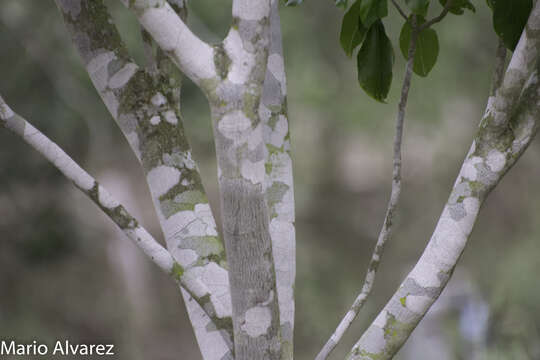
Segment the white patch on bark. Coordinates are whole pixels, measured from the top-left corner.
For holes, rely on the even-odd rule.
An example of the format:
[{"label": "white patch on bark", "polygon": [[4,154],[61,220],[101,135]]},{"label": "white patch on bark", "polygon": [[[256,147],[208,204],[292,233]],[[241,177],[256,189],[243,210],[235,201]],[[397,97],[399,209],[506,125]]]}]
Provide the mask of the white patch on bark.
[{"label": "white patch on bark", "polygon": [[271,130],[269,143],[278,148],[281,148],[283,145],[286,134],[287,136],[288,130],[288,125],[287,120],[284,115],[279,115],[279,117],[277,123],[276,123],[273,131],[272,132]]},{"label": "white patch on bark", "polygon": [[[238,31],[232,28],[224,41],[224,48],[231,61],[231,65],[227,77],[229,81],[235,84],[244,84],[249,80],[249,76],[255,64],[255,58],[254,54],[247,52],[244,48],[242,40],[239,35]],[[254,7],[254,4],[249,6]]]},{"label": "white patch on bark", "polygon": [[116,59],[115,54],[111,51],[106,51],[108,52],[101,53],[88,62],[86,66],[87,70],[97,89],[97,90],[101,92],[107,87],[109,74],[108,73],[108,66],[110,62]]},{"label": "white patch on bark", "polygon": [[120,205],[119,204],[111,195],[111,194],[107,192],[104,188],[100,186],[98,189],[98,197],[99,203],[106,208],[113,209]]},{"label": "white patch on bark", "polygon": [[206,232],[207,236],[217,236],[218,234],[216,228],[216,224],[213,216],[211,210],[210,206],[207,202],[202,204],[196,204],[194,210],[197,217],[207,225],[207,230]]},{"label": "white patch on bark", "polygon": [[251,120],[245,116],[244,112],[237,110],[223,116],[223,118],[219,121],[218,125],[218,129],[221,134],[227,138],[234,141],[235,145],[243,143],[247,141],[250,134],[251,124]]},{"label": "white patch on bark", "polygon": [[[166,1],[161,1],[164,6],[145,8],[139,17],[139,21],[147,30],[162,49],[167,52],[172,52],[173,57],[180,66],[184,73],[197,83],[200,80],[213,78],[217,75],[214,63],[213,49],[194,35],[178,16]],[[136,10],[141,10],[136,5]]]},{"label": "white patch on bark", "polygon": [[476,181],[477,179],[478,173],[476,168],[475,165],[483,162],[483,159],[479,157],[475,156],[474,157],[468,158],[463,165],[462,170],[460,175],[465,178],[471,181]]},{"label": "white patch on bark", "polygon": [[506,162],[506,155],[501,152],[495,149],[493,150],[492,150],[488,153],[486,162],[487,164],[493,172],[497,172],[501,171],[504,167]]},{"label": "white patch on bark", "polygon": [[405,302],[407,309],[408,309],[417,314],[423,314],[424,311],[433,301],[434,300],[426,296],[422,296],[408,295],[406,298]]},{"label": "white patch on bark", "polygon": [[277,217],[278,219],[288,221],[292,223],[294,220],[294,210],[293,193],[291,188],[285,194],[280,202],[276,203],[274,207],[275,212],[278,216]]},{"label": "white patch on bark", "polygon": [[437,275],[440,269],[436,264],[432,263],[430,256],[426,250],[417,264],[413,269],[409,275],[409,277],[422,287],[438,287],[441,285],[441,281]]},{"label": "white patch on bark", "polygon": [[165,120],[171,124],[176,125],[178,122],[178,120],[174,112],[175,111],[169,110],[165,112],[164,115]]},{"label": "white patch on bark", "polygon": [[255,184],[261,183],[264,178],[265,170],[264,163],[265,163],[264,159],[257,162],[253,162],[248,159],[244,159],[241,164],[241,168],[240,171],[243,178]]},{"label": "white patch on bark", "polygon": [[124,86],[128,82],[138,69],[137,65],[131,63],[127,63],[124,67],[114,74],[109,80],[109,88],[114,89],[120,88]]},{"label": "white patch on bark", "polygon": [[257,1],[247,0],[234,0],[233,3],[232,13],[234,17],[237,17],[246,20],[260,20],[264,18],[269,16],[270,10],[270,0],[261,0]]},{"label": "white patch on bark", "polygon": [[271,324],[271,310],[267,307],[256,306],[247,310],[245,314],[245,318],[244,322],[240,328],[245,332],[251,337],[255,338],[265,334],[269,328]]},{"label": "white patch on bark", "polygon": [[175,258],[177,262],[185,268],[189,267],[195,263],[199,257],[197,253],[194,250],[190,249],[179,249],[179,250],[175,252]]},{"label": "white patch on bark", "polygon": [[161,196],[165,194],[174,186],[179,182],[181,173],[176,169],[172,167],[160,165],[154,168],[149,172],[147,176],[147,180],[150,185],[153,194],[155,198],[159,198]]},{"label": "white patch on bark", "polygon": [[204,266],[204,271],[202,275],[202,280],[209,288],[211,296],[210,299],[216,311],[216,315],[220,318],[232,316],[232,304],[229,289],[229,283],[228,272],[223,268],[214,263],[213,261]]},{"label": "white patch on bark", "polygon": [[431,241],[429,245],[427,251],[431,256],[437,265],[438,269],[437,273],[440,271],[447,271],[454,265],[461,252],[467,239],[468,234],[465,233],[460,223],[452,219],[448,209],[446,207],[437,225]]},{"label": "white patch on bark", "polygon": [[[208,203],[203,204],[195,204],[195,211],[187,210],[178,212],[167,219],[163,219],[163,215],[160,210],[159,215],[162,221],[164,233],[167,239],[178,239],[181,243],[183,239],[190,237],[216,236],[218,235],[215,222]],[[175,249],[171,249],[171,250],[176,259],[176,253]]]},{"label": "white patch on bark", "polygon": [[158,92],[151,98],[151,102],[153,105],[158,107],[167,103],[167,101],[164,95],[159,92]]},{"label": "white patch on bark", "polygon": [[387,312],[386,310],[382,310],[378,315],[374,321],[373,324],[376,326],[381,328],[382,329],[386,326],[387,316],[386,317]]},{"label": "white patch on bark", "polygon": [[150,123],[155,126],[156,124],[157,126],[160,122],[161,121],[160,116],[156,115],[154,116],[150,119]]},{"label": "white patch on bark", "polygon": [[210,324],[210,320],[204,311],[200,306],[187,292],[182,289],[182,292],[189,317],[194,329],[199,347],[205,360],[222,360],[225,355],[229,352],[228,346],[219,330],[207,330],[213,328]]},{"label": "white patch on bark", "polygon": [[276,279],[281,323],[290,322],[294,321],[294,296],[293,285],[295,277],[295,263],[294,258],[290,256],[295,253],[295,235],[294,226],[291,222],[278,220],[278,218],[273,218],[270,224],[270,232],[273,243],[272,242],[273,255],[275,263]]},{"label": "white patch on bark", "polygon": [[282,56],[278,54],[271,54],[268,59],[268,69],[272,74],[280,83],[281,87],[282,96],[286,96],[286,81],[285,72],[284,61]]}]

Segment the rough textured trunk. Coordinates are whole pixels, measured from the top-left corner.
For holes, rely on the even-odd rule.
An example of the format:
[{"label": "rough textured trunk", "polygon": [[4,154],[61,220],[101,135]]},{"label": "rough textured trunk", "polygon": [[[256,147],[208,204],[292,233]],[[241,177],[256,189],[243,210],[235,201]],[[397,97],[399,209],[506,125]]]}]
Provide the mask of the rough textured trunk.
[{"label": "rough textured trunk", "polygon": [[[292,294],[294,279],[294,227],[292,182],[285,100],[285,80],[281,50],[277,1],[264,0],[255,3],[244,0],[232,1],[233,24],[223,43],[212,47],[199,40],[173,12],[164,0],[123,2],[135,11],[140,23],[186,75],[192,79],[205,93],[210,103],[216,147],[223,227],[228,262],[232,301],[235,353],[235,359],[275,359],[292,357],[292,332],[294,308]],[[276,269],[273,256],[284,250],[289,254],[279,263],[280,283],[276,285]],[[281,339],[281,323],[286,333],[286,340]],[[280,306],[286,320],[280,323]],[[271,22],[272,6],[275,12]]]}]

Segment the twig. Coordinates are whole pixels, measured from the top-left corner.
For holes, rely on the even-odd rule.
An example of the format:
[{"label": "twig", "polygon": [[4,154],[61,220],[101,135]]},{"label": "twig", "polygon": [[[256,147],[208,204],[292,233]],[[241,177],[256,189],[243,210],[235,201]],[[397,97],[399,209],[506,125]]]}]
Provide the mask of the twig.
[{"label": "twig", "polygon": [[386,213],[383,225],[379,234],[378,240],[371,258],[365,280],[360,293],[355,300],[353,304],[336,329],[334,333],[317,356],[316,360],[325,360],[338,343],[357,315],[359,311],[363,306],[372,289],[385,244],[391,235],[394,213],[397,207],[401,191],[401,169],[402,165],[401,152],[401,148],[405,113],[411,81],[417,42],[418,30],[416,23],[416,15],[411,16],[412,34],[408,52],[406,70],[402,88],[396,123],[396,131],[394,139],[393,154],[393,174],[391,194]]},{"label": "twig", "polygon": [[419,33],[425,29],[426,29],[435,24],[443,20],[448,13],[453,2],[453,0],[447,0],[446,4],[441,13],[436,17],[422,24],[418,27],[418,31]]},{"label": "twig", "polygon": [[408,17],[395,0],[392,0],[392,2],[395,7],[401,16],[407,21],[408,21]]}]

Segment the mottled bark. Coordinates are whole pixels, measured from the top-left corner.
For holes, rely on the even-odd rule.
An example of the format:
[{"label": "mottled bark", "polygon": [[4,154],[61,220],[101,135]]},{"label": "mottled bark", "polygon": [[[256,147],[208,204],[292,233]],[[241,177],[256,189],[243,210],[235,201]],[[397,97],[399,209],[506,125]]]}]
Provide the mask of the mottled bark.
[{"label": "mottled bark", "polygon": [[[391,359],[404,343],[445,287],[463,251],[477,218],[481,206],[491,191],[519,158],[536,134],[538,127],[540,112],[539,55],[540,37],[540,5],[537,3],[500,86],[489,99],[486,111],[445,206],[430,241],[420,259],[388,303],[353,348],[347,358],[351,360],[370,359]],[[501,65],[496,68],[494,79],[497,84]]]},{"label": "mottled bark", "polygon": [[222,212],[223,230],[228,259],[233,309],[233,318],[236,359],[280,359],[282,350],[280,332],[279,309],[271,238],[269,224],[270,214],[266,203],[265,182],[265,145],[263,137],[263,125],[259,111],[268,55],[270,0],[255,2],[233,0],[233,25],[223,43],[215,48],[219,55],[217,65],[219,70],[215,88],[206,88],[211,108],[218,163],[218,175]]},{"label": "mottled bark", "polygon": [[293,359],[293,338],[295,306],[294,299],[294,288],[296,268],[295,216],[291,146],[288,117],[286,79],[279,12],[279,2],[275,1],[271,4],[270,25],[270,43],[267,63],[267,67],[259,112],[263,125],[263,138],[266,146],[265,163],[265,193],[270,219],[269,228],[272,241],[280,315],[283,359]]},{"label": "mottled bark", "polygon": [[123,132],[142,165],[169,250],[180,267],[188,291],[202,307],[204,311],[197,309],[189,297],[184,297],[190,308],[189,314],[194,326],[199,329],[197,338],[200,344],[212,342],[215,346],[205,354],[205,359],[219,359],[231,357],[232,343],[232,313],[224,247],[218,234],[215,222],[183,127],[179,104],[180,80],[168,72],[165,58],[149,71],[139,68],[130,57],[102,1],[70,1],[58,0],[58,4],[76,46],[83,59],[91,79],[113,117]]},{"label": "mottled bark", "polygon": [[[217,69],[215,63],[215,49],[198,38],[191,31],[169,3],[165,0],[121,0],[124,5],[133,10],[139,22],[144,28],[153,38],[162,50],[166,52],[181,70],[187,76],[195,83],[201,87],[207,86],[207,81],[215,78],[217,74]],[[175,0],[174,5],[178,6],[182,3]]]},{"label": "mottled bark", "polygon": [[[211,108],[218,163],[218,174],[222,212],[223,230],[227,253],[232,300],[235,353],[236,359],[279,359],[282,355],[278,297],[274,265],[269,208],[267,204],[266,169],[268,153],[264,139],[264,125],[259,111],[266,71],[270,39],[270,0],[255,2],[240,0],[232,1],[233,25],[222,44],[210,47],[194,36],[180,19],[176,17],[165,2],[147,0],[124,3],[134,10],[140,22],[164,51],[172,58],[182,71],[201,87],[207,96]],[[192,59],[195,54],[198,62],[194,64]],[[275,223],[275,228],[278,232],[280,224]],[[276,199],[283,203],[283,195]],[[293,316],[289,306],[289,320]],[[292,225],[291,215],[286,220]],[[292,180],[285,180],[292,185]],[[289,196],[292,202],[292,191]]]}]

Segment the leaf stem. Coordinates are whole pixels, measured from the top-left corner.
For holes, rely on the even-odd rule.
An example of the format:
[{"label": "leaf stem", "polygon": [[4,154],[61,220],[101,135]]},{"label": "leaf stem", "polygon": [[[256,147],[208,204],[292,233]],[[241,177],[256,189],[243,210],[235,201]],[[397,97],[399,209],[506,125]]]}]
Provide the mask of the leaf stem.
[{"label": "leaf stem", "polygon": [[424,30],[441,21],[445,18],[449,11],[452,5],[453,1],[454,0],[448,0],[445,6],[440,14],[436,17],[426,22],[419,26],[418,27],[418,33],[419,33]]},{"label": "leaf stem", "polygon": [[391,0],[394,6],[397,10],[400,15],[407,21],[408,21],[408,17],[404,11],[403,11],[399,5],[395,0]]}]

